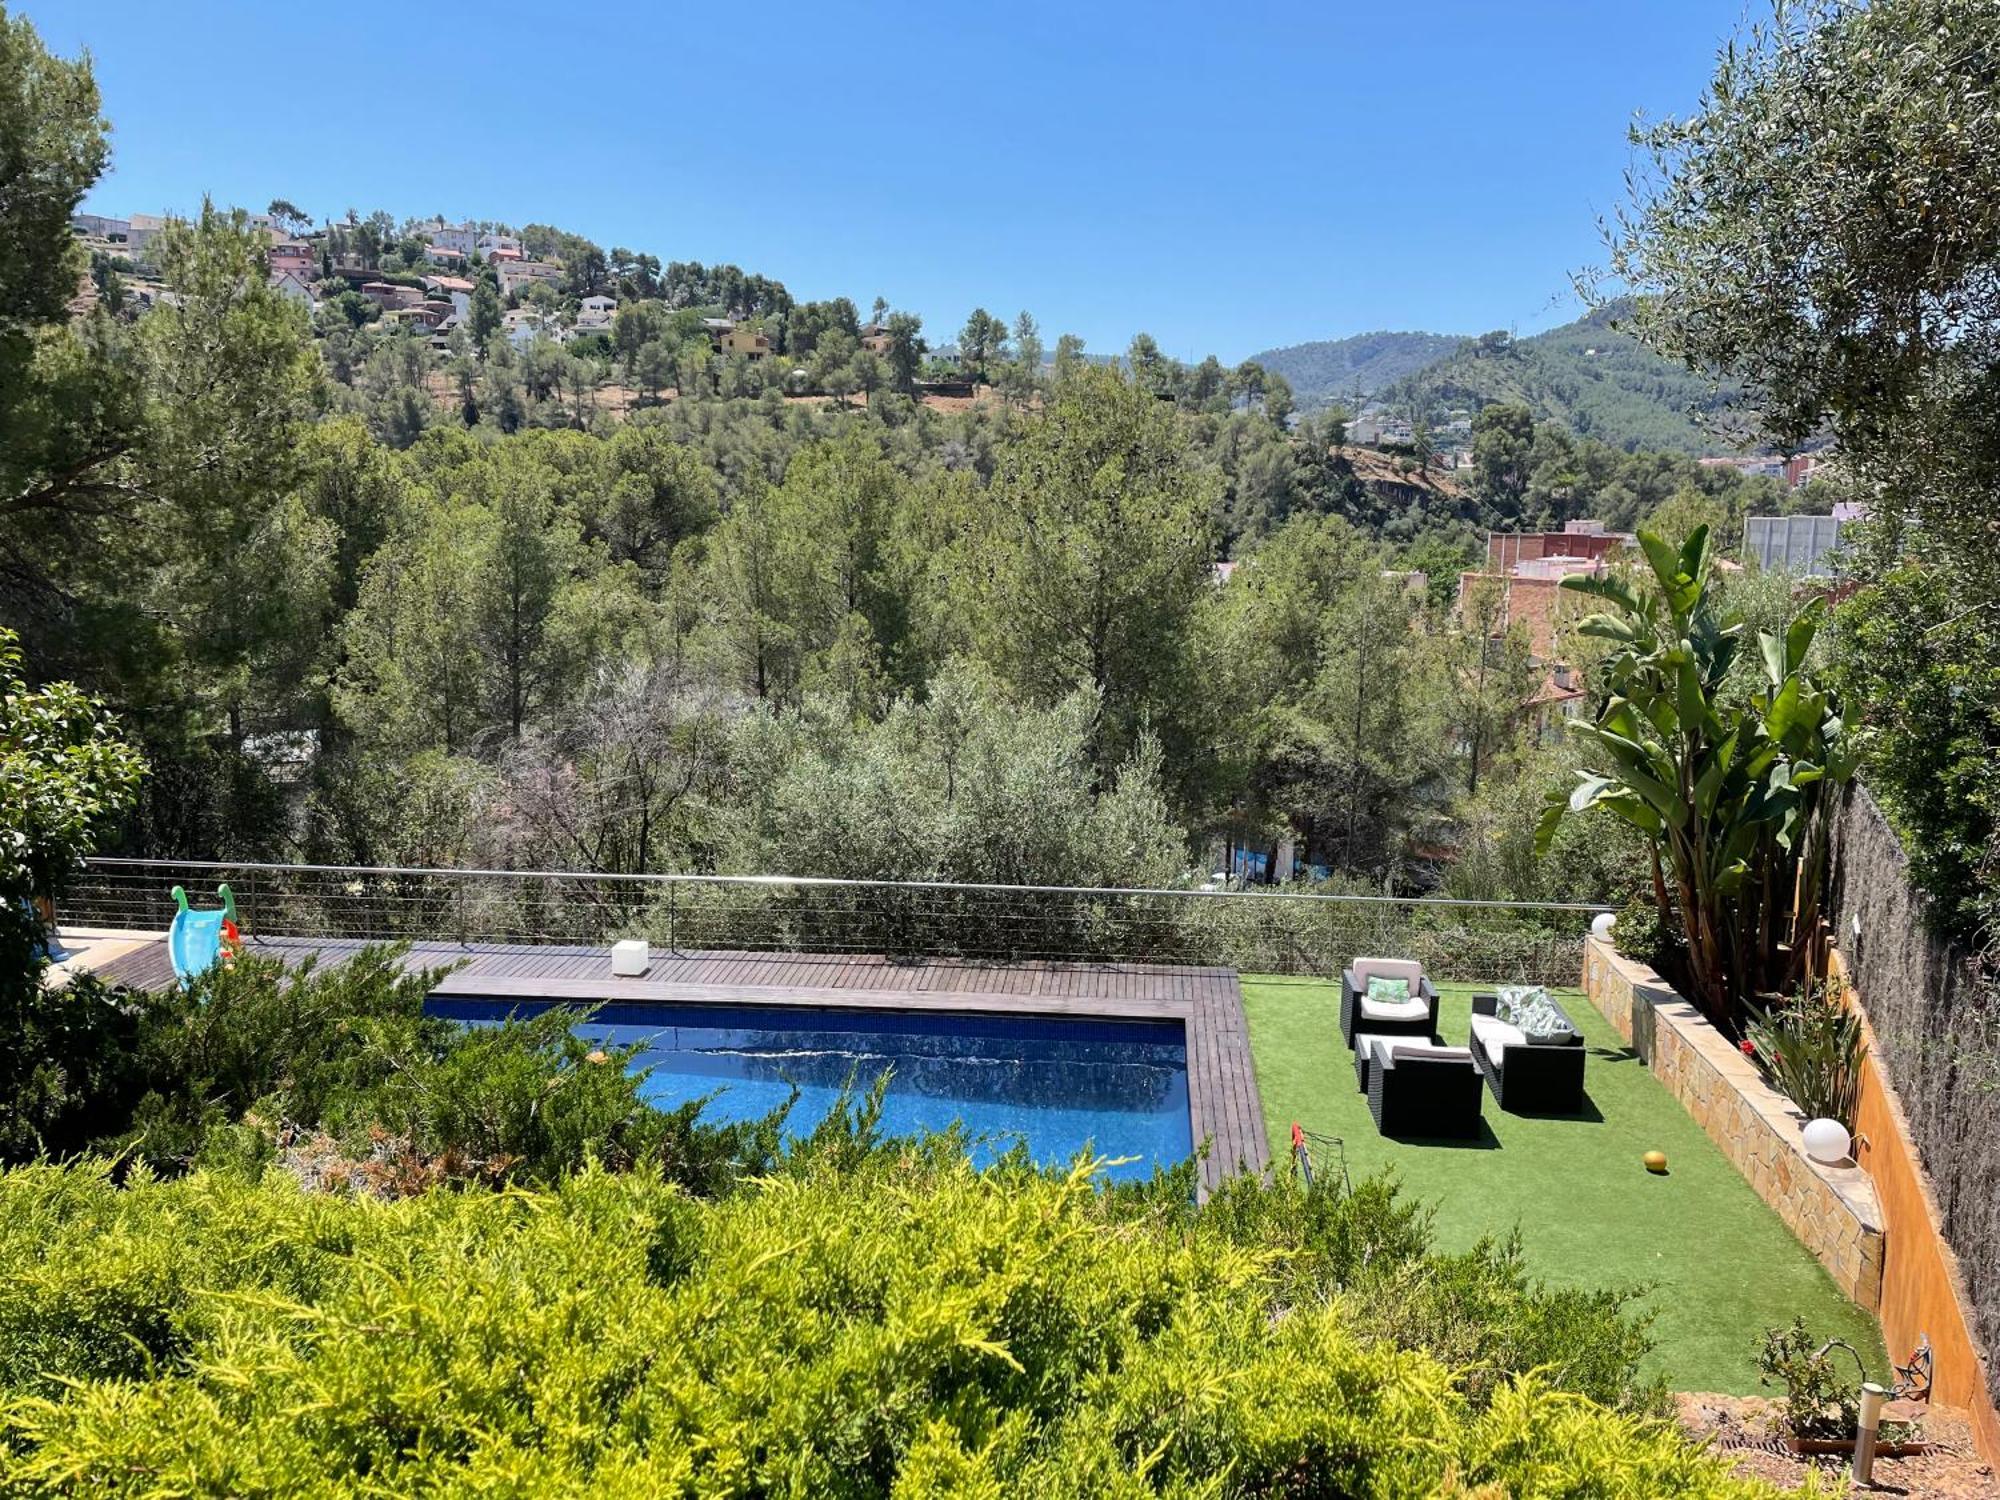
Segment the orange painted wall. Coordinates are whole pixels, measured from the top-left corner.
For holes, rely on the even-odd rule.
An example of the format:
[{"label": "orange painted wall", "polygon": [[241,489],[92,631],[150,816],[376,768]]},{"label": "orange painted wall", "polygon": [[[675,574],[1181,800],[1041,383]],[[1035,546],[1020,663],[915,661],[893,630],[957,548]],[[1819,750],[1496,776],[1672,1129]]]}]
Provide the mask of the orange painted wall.
[{"label": "orange painted wall", "polygon": [[[1939,1216],[1892,1085],[1879,1061],[1871,1029],[1857,1108],[1857,1161],[1873,1181],[1884,1228],[1884,1264],[1879,1319],[1890,1356],[1906,1361],[1922,1337],[1928,1334],[1934,1354],[1933,1400],[1968,1411],[1981,1458],[2000,1466],[2000,1416],[1988,1394],[1985,1360],[1970,1333],[1955,1256],[1939,1231]],[[1831,967],[1842,969],[1835,952]]]}]

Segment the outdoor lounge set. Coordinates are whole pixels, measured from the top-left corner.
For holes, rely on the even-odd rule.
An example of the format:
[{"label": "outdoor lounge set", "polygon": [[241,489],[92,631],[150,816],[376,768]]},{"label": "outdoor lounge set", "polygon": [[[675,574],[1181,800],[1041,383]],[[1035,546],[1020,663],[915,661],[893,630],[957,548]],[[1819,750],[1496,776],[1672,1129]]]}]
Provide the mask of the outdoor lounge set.
[{"label": "outdoor lounge set", "polygon": [[1479,1134],[1482,1085],[1502,1110],[1526,1114],[1574,1114],[1582,1108],[1585,1050],[1581,1036],[1559,1005],[1540,987],[1508,988],[1474,997],[1469,1036],[1464,1046],[1446,1045],[1437,1029],[1438,994],[1418,962],[1404,959],[1357,958],[1342,976],[1340,1023],[1343,1036],[1353,1050],[1357,1085],[1366,1096],[1378,1130],[1392,1136],[1471,1138]]}]

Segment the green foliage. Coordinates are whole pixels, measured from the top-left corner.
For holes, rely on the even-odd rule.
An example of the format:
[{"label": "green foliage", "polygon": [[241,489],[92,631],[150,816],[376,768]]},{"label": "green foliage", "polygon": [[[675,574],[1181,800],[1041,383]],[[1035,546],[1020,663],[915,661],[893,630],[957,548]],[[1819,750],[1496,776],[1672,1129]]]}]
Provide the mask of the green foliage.
[{"label": "green foliage", "polygon": [[1801,1109],[1808,1119],[1831,1118],[1854,1130],[1865,1048],[1860,1013],[1846,1002],[1843,991],[1826,981],[1816,981],[1766,1011],[1753,1007],[1745,1036],[1772,1085]]},{"label": "green foliage", "polygon": [[[470,1486],[541,1494],[654,1492],[1192,1494],[1624,1493],[1721,1499],[1762,1495],[1659,1421],[1610,1410],[1519,1364],[1556,1335],[1506,1282],[1474,1315],[1515,1319],[1527,1342],[1513,1351],[1496,1327],[1491,1368],[1459,1367],[1353,1321],[1373,1295],[1422,1303],[1429,1269],[1390,1200],[1373,1188],[1347,1204],[1281,1187],[1267,1203],[1198,1217],[1092,1187],[1088,1173],[971,1172],[955,1152],[915,1149],[852,1160],[806,1153],[788,1169],[715,1203],[692,1200],[649,1173],[586,1172],[547,1194],[430,1193],[390,1204],[207,1176],[116,1189],[91,1169],[23,1168],[0,1178],[0,1464],[17,1492],[140,1493],[166,1472],[237,1492],[421,1492]],[[1385,1272],[1356,1257],[1373,1244],[1393,1257]],[[1485,1293],[1445,1286],[1433,1309]]]},{"label": "green foliage", "polygon": [[140,758],[119,737],[117,722],[100,703],[65,682],[32,689],[22,677],[23,657],[15,633],[0,627],[0,900],[11,906],[29,900],[54,898],[112,816],[129,802],[145,768]]},{"label": "green foliage", "polygon": [[145,768],[140,756],[119,738],[118,725],[99,703],[65,682],[32,689],[21,679],[22,657],[14,633],[0,627],[0,1162],[42,1149],[60,1150],[75,1142],[79,1115],[98,1091],[117,1087],[119,1043],[127,1021],[93,984],[84,983],[72,995],[43,988],[47,965],[40,903],[57,897],[111,819],[131,801]]},{"label": "green foliage", "polygon": [[[1537,850],[1536,828],[1552,793],[1568,794],[1584,761],[1580,746],[1565,736],[1550,743],[1522,743],[1494,766],[1476,794],[1460,799],[1452,811],[1460,845],[1447,877],[1447,893],[1465,899],[1621,904],[1630,901],[1654,923],[1645,837],[1634,827],[1620,822],[1565,819],[1545,849]],[[1619,918],[1618,932],[1622,948],[1633,907]]]},{"label": "green foliage", "polygon": [[1100,700],[1085,688],[1047,709],[1016,709],[977,670],[962,662],[948,665],[932,681],[928,700],[895,702],[880,722],[856,730],[845,702],[813,697],[798,714],[760,714],[744,722],[735,745],[741,816],[725,849],[727,865],[743,871],[808,869],[832,876],[1145,887],[1176,882],[1188,867],[1184,838],[1168,813],[1157,744],[1144,739],[1101,787],[1094,757]]},{"label": "green foliage", "polygon": [[[19,1083],[0,1162],[100,1150],[159,1175],[179,1175],[200,1164],[258,1167],[275,1159],[312,1182],[398,1195],[438,1183],[549,1184],[593,1161],[620,1168],[646,1163],[695,1193],[716,1193],[776,1160],[784,1111],[764,1120],[714,1127],[701,1123],[699,1103],[665,1114],[648,1106],[623,1054],[597,1050],[571,1034],[577,1015],[562,1008],[488,1027],[466,1028],[423,1014],[423,1002],[437,975],[404,972],[396,950],[372,949],[338,965],[287,972],[274,961],[246,958],[203,975],[194,985],[141,996],[113,995],[86,978],[59,993],[34,991],[8,1056]],[[848,1116],[837,1110],[830,1132],[844,1129]]]},{"label": "green foliage", "polygon": [[1685,937],[1674,924],[1665,921],[1650,895],[1633,895],[1619,911],[1613,931],[1613,941],[1619,952],[1663,972],[1675,972],[1685,965]]},{"label": "green foliage", "polygon": [[1219,716],[1220,767],[1242,820],[1253,829],[1290,828],[1298,839],[1301,858],[1390,881],[1411,862],[1410,844],[1439,804],[1445,767],[1443,662],[1419,632],[1422,597],[1383,569],[1381,551],[1356,528],[1337,518],[1297,516],[1244,556],[1211,613],[1207,635],[1210,679],[1224,686]]},{"label": "green foliage", "polygon": [[1737,37],[1718,58],[1715,76],[1694,115],[1636,128],[1633,139],[1651,167],[1634,175],[1634,201],[1613,228],[1611,271],[1640,295],[1635,328],[1653,347],[1691,367],[1734,372],[1772,439],[1791,446],[1830,428],[1848,465],[1952,546],[1957,566],[1995,583],[1994,498],[2000,491],[2000,437],[1995,396],[2000,360],[2000,100],[1992,89],[1990,43],[2000,19],[1997,0],[1805,0]]},{"label": "green foliage", "polygon": [[1563,587],[1609,601],[1617,611],[1588,617],[1578,629],[1614,645],[1602,668],[1607,699],[1593,722],[1570,721],[1567,727],[1587,748],[1592,761],[1569,798],[1553,792],[1537,838],[1546,847],[1567,813],[1600,808],[1641,831],[1650,846],[1659,914],[1682,925],[1696,1001],[1717,1024],[1734,1031],[1749,997],[1796,986],[1816,926],[1827,857],[1828,793],[1852,776],[1855,748],[1835,700],[1808,670],[1808,656],[1823,614],[1822,601],[1813,600],[1780,632],[1759,635],[1765,680],[1749,699],[1732,703],[1723,690],[1744,634],[1741,622],[1724,616],[1709,583],[1710,535],[1699,526],[1678,551],[1649,531],[1638,536],[1652,576],[1640,592],[1616,577],[1566,579]]},{"label": "green foliage", "polygon": [[50,54],[27,18],[0,17],[0,156],[9,190],[0,219],[0,351],[0,388],[10,400],[17,394],[17,362],[29,349],[22,330],[59,322],[76,289],[83,262],[69,229],[69,219],[81,197],[102,170],[107,156],[107,124],[98,114],[99,97],[88,60],[67,61]]},{"label": "green foliage", "polygon": [[1843,1440],[1853,1438],[1859,1421],[1859,1377],[1834,1360],[1831,1349],[1820,1353],[1821,1340],[1808,1330],[1802,1318],[1786,1328],[1766,1330],[1758,1362],[1763,1382],[1782,1387],[1785,1428],[1793,1437]]},{"label": "green foliage", "polygon": [[106,1119],[123,1120],[136,1103],[140,1078],[135,1065],[137,1021],[120,997],[89,975],[78,976],[59,988],[44,985],[45,963],[28,948],[40,934],[16,909],[5,915],[4,973],[0,973],[0,1155],[0,1165],[44,1156],[65,1158],[86,1150],[101,1135]]},{"label": "green foliage", "polygon": [[11,529],[61,527],[69,513],[68,469],[130,440],[130,386],[119,377],[111,347],[117,340],[107,318],[71,327],[65,309],[76,293],[86,260],[70,232],[68,219],[107,161],[109,124],[99,116],[99,96],[88,58],[71,61],[50,54],[29,20],[0,13],[0,177],[8,186],[0,211],[0,433],[0,523]]},{"label": "green foliage", "polygon": [[2000,780],[2000,600],[1931,547],[1920,546],[1869,565],[1871,580],[1837,611],[1832,675],[1850,702],[1859,704],[1867,781],[1901,834],[1914,881],[1930,898],[1929,912],[1943,932],[1977,952],[2000,930]]},{"label": "green foliage", "polygon": [[1101,695],[1103,710],[1092,756],[1102,775],[1128,757],[1146,728],[1159,736],[1175,766],[1193,770],[1184,757],[1197,727],[1192,700],[1192,631],[1213,554],[1213,480],[1183,447],[1172,410],[1114,371],[1092,368],[1062,383],[1004,454],[990,489],[982,492],[963,560],[976,645],[1009,687],[1030,703],[1053,704],[1082,684]]}]

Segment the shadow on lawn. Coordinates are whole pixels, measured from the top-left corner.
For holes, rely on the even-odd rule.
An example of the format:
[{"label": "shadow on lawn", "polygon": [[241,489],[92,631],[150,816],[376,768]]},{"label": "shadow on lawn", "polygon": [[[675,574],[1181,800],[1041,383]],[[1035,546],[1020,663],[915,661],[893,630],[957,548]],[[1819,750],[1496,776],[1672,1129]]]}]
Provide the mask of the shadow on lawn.
[{"label": "shadow on lawn", "polygon": [[1606,1123],[1606,1118],[1589,1094],[1585,1092],[1578,1107],[1572,1110],[1552,1111],[1508,1110],[1509,1114],[1525,1119],[1566,1122],[1581,1124],[1600,1125]]},{"label": "shadow on lawn", "polygon": [[1419,1146],[1467,1150],[1494,1150],[1505,1149],[1483,1116],[1480,1121],[1478,1135],[1470,1137],[1428,1136],[1412,1133],[1378,1132],[1385,1138],[1402,1145]]}]

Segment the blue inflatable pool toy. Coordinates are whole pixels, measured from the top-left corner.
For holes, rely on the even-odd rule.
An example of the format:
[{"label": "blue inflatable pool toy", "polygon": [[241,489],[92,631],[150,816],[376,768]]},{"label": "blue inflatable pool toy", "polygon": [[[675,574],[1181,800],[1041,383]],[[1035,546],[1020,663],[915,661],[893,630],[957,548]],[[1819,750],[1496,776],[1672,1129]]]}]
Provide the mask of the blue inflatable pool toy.
[{"label": "blue inflatable pool toy", "polygon": [[190,907],[183,887],[177,885],[172,890],[177,909],[168,933],[169,954],[172,966],[184,990],[198,976],[214,965],[223,952],[225,923],[229,930],[227,936],[234,937],[236,915],[233,895],[227,883],[217,886],[222,906],[214,909],[195,909]]},{"label": "blue inflatable pool toy", "polygon": [[19,899],[18,904],[21,912],[31,931],[35,934],[31,948],[31,957],[45,959],[52,963],[59,963],[71,956],[61,944],[58,932],[53,926],[45,926],[34,904],[25,899]]}]

